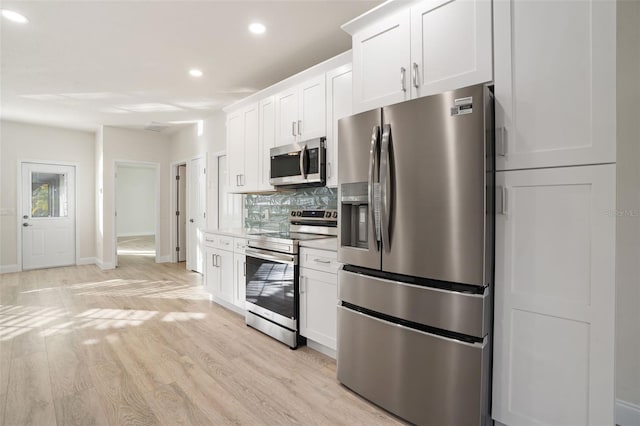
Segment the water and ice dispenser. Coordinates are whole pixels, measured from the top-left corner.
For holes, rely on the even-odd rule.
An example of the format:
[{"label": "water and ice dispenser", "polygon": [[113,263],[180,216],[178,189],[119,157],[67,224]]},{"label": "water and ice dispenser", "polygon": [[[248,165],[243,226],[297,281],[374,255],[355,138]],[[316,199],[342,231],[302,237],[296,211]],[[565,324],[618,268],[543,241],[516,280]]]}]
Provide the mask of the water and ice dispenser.
[{"label": "water and ice dispenser", "polygon": [[[368,182],[359,182],[355,183],[342,184],[340,201],[341,205],[341,245],[345,246],[363,248],[368,248],[369,240],[376,237],[370,234],[374,229],[368,225],[373,218],[371,212],[372,206],[369,205]],[[378,183],[376,183],[374,189],[374,200],[379,197]],[[375,217],[376,222],[379,222],[379,218]]]}]

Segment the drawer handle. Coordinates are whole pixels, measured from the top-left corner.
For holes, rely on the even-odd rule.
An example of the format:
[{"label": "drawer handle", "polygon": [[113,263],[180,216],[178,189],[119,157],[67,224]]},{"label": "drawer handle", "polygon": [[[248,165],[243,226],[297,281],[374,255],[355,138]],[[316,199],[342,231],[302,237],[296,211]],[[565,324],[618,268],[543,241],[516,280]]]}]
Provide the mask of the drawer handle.
[{"label": "drawer handle", "polygon": [[316,258],[312,260],[314,260],[314,262],[325,264],[329,264],[332,262],[328,260],[325,260]]},{"label": "drawer handle", "polygon": [[223,241],[222,243],[227,246],[230,244],[228,241]]},{"label": "drawer handle", "polygon": [[205,241],[208,242],[213,242],[216,240],[212,239],[205,238]]}]

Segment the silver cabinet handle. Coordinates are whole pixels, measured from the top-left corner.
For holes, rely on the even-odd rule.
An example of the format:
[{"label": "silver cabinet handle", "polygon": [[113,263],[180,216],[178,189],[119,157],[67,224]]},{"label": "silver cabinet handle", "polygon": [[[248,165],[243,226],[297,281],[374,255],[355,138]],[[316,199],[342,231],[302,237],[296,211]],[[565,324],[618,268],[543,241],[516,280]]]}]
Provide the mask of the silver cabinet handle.
[{"label": "silver cabinet handle", "polygon": [[420,87],[419,86],[418,81],[418,64],[414,62],[413,64],[412,73],[413,86],[416,88]]},{"label": "silver cabinet handle", "polygon": [[382,225],[382,241],[383,249],[388,252],[390,249],[390,232],[389,234],[391,208],[387,190],[387,181],[390,177],[391,166],[390,161],[390,152],[391,128],[389,124],[385,124],[383,129],[381,148],[380,173],[380,197],[382,204],[381,212],[380,213]]},{"label": "silver cabinet handle", "polygon": [[240,186],[239,180],[239,176],[241,175],[236,175],[236,186]]},{"label": "silver cabinet handle", "polygon": [[328,260],[318,259],[320,258],[316,258],[312,260],[314,260],[314,262],[315,262],[323,264],[329,264],[332,262]]},{"label": "silver cabinet handle", "polygon": [[507,153],[507,131],[506,127],[500,127],[496,135],[496,155],[505,157]]},{"label": "silver cabinet handle", "polygon": [[303,134],[301,132],[302,124],[302,120],[298,120],[298,135],[299,135]]},{"label": "silver cabinet handle", "polygon": [[209,239],[205,237],[205,241],[208,242],[213,242],[216,240],[212,239]]},{"label": "silver cabinet handle", "polygon": [[296,123],[294,120],[292,123],[292,136],[296,137]]},{"label": "silver cabinet handle", "polygon": [[331,178],[331,162],[327,162],[326,167],[326,169],[327,179]]},{"label": "silver cabinet handle", "polygon": [[212,256],[212,266],[215,267],[216,267],[216,259],[215,261],[216,255],[214,254],[210,255]]},{"label": "silver cabinet handle", "polygon": [[401,67],[400,70],[400,74],[401,90],[404,92],[406,92],[405,80],[406,78],[406,69],[403,67]]},{"label": "silver cabinet handle", "polygon": [[246,278],[247,267],[246,260],[244,263],[244,275]]},{"label": "silver cabinet handle", "polygon": [[299,165],[300,173],[304,180],[305,178],[306,180],[305,160],[306,156],[306,149],[307,151],[306,145],[302,145],[300,153],[300,158]]},{"label": "silver cabinet handle", "polygon": [[304,294],[305,293],[305,289],[304,285],[306,277],[302,276],[300,276],[300,285],[299,290],[300,294]]},{"label": "silver cabinet handle", "polygon": [[508,188],[506,187],[497,187],[496,189],[496,193],[499,194],[500,198],[499,204],[500,206],[500,214],[505,215],[505,216],[509,215],[508,204]]},{"label": "silver cabinet handle", "polygon": [[374,126],[372,132],[370,148],[369,170],[368,189],[368,203],[371,223],[373,227],[376,244],[376,251],[379,251],[379,244],[380,238],[379,225],[376,220],[376,212],[378,209],[378,203],[376,202],[375,191],[375,174],[379,167],[379,160],[378,149],[380,134],[380,126]]}]

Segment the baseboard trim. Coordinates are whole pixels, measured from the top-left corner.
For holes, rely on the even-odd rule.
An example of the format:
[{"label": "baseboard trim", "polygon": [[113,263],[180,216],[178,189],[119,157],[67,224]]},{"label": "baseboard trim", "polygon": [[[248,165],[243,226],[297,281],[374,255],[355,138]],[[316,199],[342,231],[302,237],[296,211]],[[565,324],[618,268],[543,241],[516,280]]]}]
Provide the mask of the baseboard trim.
[{"label": "baseboard trim", "polygon": [[96,258],[94,257],[87,257],[83,258],[80,258],[77,263],[77,265],[92,265],[97,263]]},{"label": "baseboard trim", "polygon": [[616,405],[615,416],[616,424],[620,426],[640,426],[640,406],[626,401],[620,400],[616,400]]},{"label": "baseboard trim", "polygon": [[102,260],[98,259],[96,259],[95,264],[103,270],[114,269],[115,269],[115,266],[113,262],[103,262]]},{"label": "baseboard trim", "polygon": [[16,264],[12,264],[14,265],[0,265],[0,274],[20,272],[20,269],[18,265]]},{"label": "baseboard trim", "polygon": [[336,350],[330,348],[324,345],[314,341],[307,338],[307,346],[312,349],[323,354],[328,356],[334,359],[336,359]]},{"label": "baseboard trim", "polygon": [[156,263],[168,263],[172,262],[172,259],[171,255],[166,255],[168,256],[156,256]]}]

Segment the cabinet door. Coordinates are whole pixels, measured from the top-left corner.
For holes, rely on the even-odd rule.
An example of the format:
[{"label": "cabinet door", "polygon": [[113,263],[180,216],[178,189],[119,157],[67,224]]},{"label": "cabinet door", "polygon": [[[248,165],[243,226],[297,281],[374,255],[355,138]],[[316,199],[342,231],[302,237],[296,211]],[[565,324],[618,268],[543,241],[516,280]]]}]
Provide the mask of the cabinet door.
[{"label": "cabinet door", "polygon": [[500,170],[615,162],[616,124],[615,82],[616,78],[616,2],[595,0],[573,1],[506,1],[494,1],[495,79],[497,143],[496,167]]},{"label": "cabinet door", "polygon": [[353,35],[353,100],[354,114],[410,99],[410,9],[408,8],[375,23]]},{"label": "cabinet door", "polygon": [[296,142],[298,138],[297,124],[299,108],[298,103],[298,86],[277,94],[275,98],[276,126],[276,133],[275,146],[290,144]]},{"label": "cabinet door", "polygon": [[496,174],[497,193],[495,291],[495,326],[493,396],[493,418],[505,424],[532,425],[546,424],[581,425],[614,425],[614,332],[615,258],[615,165],[591,166],[500,172]]},{"label": "cabinet door", "polygon": [[218,267],[220,276],[219,287],[219,293],[218,297],[223,300],[230,303],[234,303],[234,289],[235,285],[234,276],[234,265],[233,252],[222,250],[217,250],[216,253],[218,256]]},{"label": "cabinet door", "polygon": [[227,158],[229,186],[230,191],[236,192],[242,190],[241,183],[241,177],[244,173],[244,151],[243,128],[243,115],[241,110],[230,114],[227,117]]},{"label": "cabinet door", "polygon": [[244,153],[244,170],[240,178],[241,190],[245,192],[257,191],[258,187],[260,152],[259,148],[260,144],[259,131],[260,131],[259,110],[259,105],[257,103],[248,107],[243,110],[243,131]]},{"label": "cabinet door", "polygon": [[219,297],[219,282],[220,278],[219,273],[219,268],[215,267],[217,259],[216,256],[216,250],[209,248],[205,248],[205,290],[214,297]]},{"label": "cabinet door", "polygon": [[299,112],[297,125],[298,139],[302,141],[326,136],[326,90],[325,75],[324,74],[305,82],[299,86]]},{"label": "cabinet door", "polygon": [[330,187],[337,187],[338,157],[338,120],[352,114],[352,64],[348,64],[331,71],[326,74],[327,93],[327,114],[327,128],[326,132],[327,138],[326,145],[327,161],[326,165],[327,181],[326,185]]},{"label": "cabinet door", "polygon": [[429,95],[465,87],[476,84],[492,81],[492,9],[491,0],[425,0],[411,8],[411,86],[412,98]]},{"label": "cabinet door", "polygon": [[301,335],[335,350],[336,346],[337,326],[337,308],[338,304],[337,289],[337,275],[305,269],[301,269],[300,278],[300,321]]},{"label": "cabinet door", "polygon": [[245,309],[246,291],[246,256],[242,254],[234,253],[234,279],[235,283],[234,288],[234,304],[240,308]]},{"label": "cabinet door", "polygon": [[261,101],[259,106],[260,112],[260,165],[259,169],[260,171],[258,189],[263,190],[273,190],[273,186],[269,184],[270,174],[270,149],[275,146],[275,106],[274,97],[270,97]]}]

